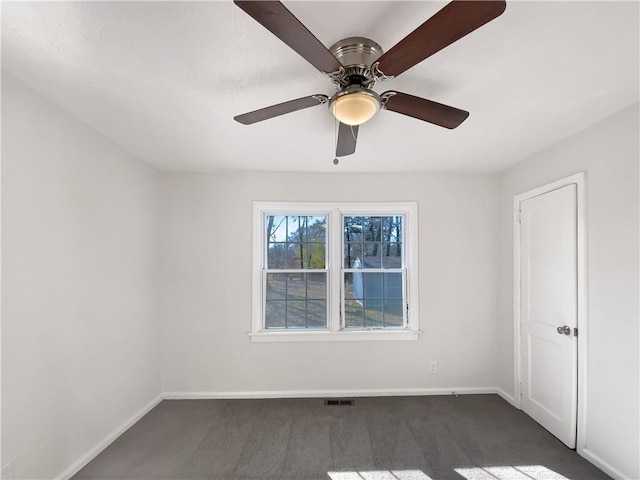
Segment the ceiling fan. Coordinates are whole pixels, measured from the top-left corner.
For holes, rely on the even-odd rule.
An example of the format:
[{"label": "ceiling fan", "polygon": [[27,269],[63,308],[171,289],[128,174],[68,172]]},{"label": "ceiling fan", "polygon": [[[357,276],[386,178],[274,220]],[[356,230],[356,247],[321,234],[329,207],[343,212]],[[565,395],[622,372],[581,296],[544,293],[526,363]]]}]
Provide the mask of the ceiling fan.
[{"label": "ceiling fan", "polygon": [[339,122],[336,157],[354,154],[356,147],[358,126],[372,118],[380,108],[409,116],[450,129],[456,128],[468,117],[469,112],[422,98],[393,90],[378,94],[372,88],[376,82],[395,77],[502,14],[507,6],[505,0],[453,0],[385,53],[374,40],[362,37],[350,37],[339,41],[328,49],[278,0],[234,0],[235,4],[331,79],[338,90],[331,98],[323,94],[311,95],[235,116],[235,120],[246,125],[314,106],[328,103],[329,109]]}]

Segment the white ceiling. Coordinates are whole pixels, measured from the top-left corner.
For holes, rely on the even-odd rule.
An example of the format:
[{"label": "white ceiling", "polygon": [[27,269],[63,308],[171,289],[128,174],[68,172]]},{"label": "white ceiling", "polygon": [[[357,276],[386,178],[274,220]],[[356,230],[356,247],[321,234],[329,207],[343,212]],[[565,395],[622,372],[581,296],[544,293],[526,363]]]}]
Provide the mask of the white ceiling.
[{"label": "white ceiling", "polygon": [[[163,170],[194,171],[235,170],[382,172],[422,171],[497,172],[639,100],[639,2],[532,2],[508,1],[505,14],[391,81],[376,85],[376,91],[396,89],[470,111],[470,117],[456,130],[448,130],[385,110],[361,127],[357,151],[334,167],[335,121],[324,105],[248,126],[235,123],[234,115],[311,94],[335,92],[328,79],[228,0],[224,2],[175,2],[2,2],[2,68],[149,163]],[[371,37],[387,50],[443,6],[445,2],[285,2],[286,6],[327,46],[342,38],[355,35]]]}]

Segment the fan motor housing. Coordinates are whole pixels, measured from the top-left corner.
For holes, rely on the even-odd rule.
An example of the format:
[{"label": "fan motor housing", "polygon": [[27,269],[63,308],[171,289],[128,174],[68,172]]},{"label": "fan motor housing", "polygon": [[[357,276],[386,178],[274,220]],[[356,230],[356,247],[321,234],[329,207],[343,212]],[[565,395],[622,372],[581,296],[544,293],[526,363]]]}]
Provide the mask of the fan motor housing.
[{"label": "fan motor housing", "polygon": [[373,40],[363,37],[348,37],[337,42],[328,50],[341,62],[344,67],[344,73],[334,79],[342,86],[354,84],[360,84],[364,86],[371,86],[375,82],[375,78],[371,71],[372,64],[384,53],[380,45]]}]

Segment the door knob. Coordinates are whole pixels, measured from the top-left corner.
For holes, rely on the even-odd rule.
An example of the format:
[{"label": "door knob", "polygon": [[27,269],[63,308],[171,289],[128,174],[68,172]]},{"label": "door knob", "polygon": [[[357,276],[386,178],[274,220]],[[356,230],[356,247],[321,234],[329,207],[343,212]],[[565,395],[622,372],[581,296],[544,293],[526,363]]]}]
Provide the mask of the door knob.
[{"label": "door knob", "polygon": [[571,329],[570,327],[565,325],[566,326],[561,326],[557,327],[557,330],[558,334],[570,335],[571,333]]}]

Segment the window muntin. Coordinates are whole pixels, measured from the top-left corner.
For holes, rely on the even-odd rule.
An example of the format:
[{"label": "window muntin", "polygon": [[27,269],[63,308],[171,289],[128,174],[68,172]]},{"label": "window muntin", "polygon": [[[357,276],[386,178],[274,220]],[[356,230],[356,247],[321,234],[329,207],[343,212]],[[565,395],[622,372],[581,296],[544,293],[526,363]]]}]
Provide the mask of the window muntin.
[{"label": "window muntin", "polygon": [[343,240],[342,300],[343,329],[394,329],[407,327],[406,304],[406,272],[403,256],[403,227],[406,219],[402,213],[397,215],[368,215],[356,216],[346,215],[342,216]]},{"label": "window muntin", "polygon": [[263,313],[264,319],[263,325],[266,330],[279,329],[307,329],[328,328],[328,293],[327,247],[327,215],[275,215],[265,214],[266,267],[263,271],[264,299]]}]

